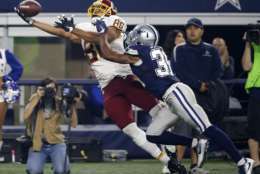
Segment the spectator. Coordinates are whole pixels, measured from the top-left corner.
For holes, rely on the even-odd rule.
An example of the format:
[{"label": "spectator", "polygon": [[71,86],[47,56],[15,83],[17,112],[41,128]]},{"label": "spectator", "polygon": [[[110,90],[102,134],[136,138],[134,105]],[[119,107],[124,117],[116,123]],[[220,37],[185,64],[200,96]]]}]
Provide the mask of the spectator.
[{"label": "spectator", "polygon": [[[217,50],[211,45],[207,43],[203,42],[202,38],[204,33],[204,28],[203,24],[200,19],[195,18],[191,18],[187,23],[185,27],[186,31],[186,37],[187,41],[184,43],[176,46],[174,50],[174,54],[172,64],[174,71],[181,81],[187,84],[193,89],[199,104],[204,108],[213,124],[220,121],[224,114],[220,114],[219,109],[223,105],[224,110],[226,110],[226,103],[228,106],[228,97],[227,90],[224,91],[223,83],[219,80],[222,74],[221,58],[220,58]],[[207,145],[207,141],[201,138],[200,143],[205,147],[203,152],[198,154],[198,162],[197,166],[200,167],[203,162],[206,149]]]},{"label": "spectator", "polygon": [[229,54],[228,48],[224,39],[219,37],[215,38],[214,38],[212,43],[215,48],[217,49],[220,56],[223,69],[223,73],[221,79],[225,79],[225,80],[234,78],[235,71],[234,58],[231,56]]},{"label": "spectator", "polygon": [[181,43],[185,42],[184,34],[183,31],[179,30],[172,30],[168,32],[166,39],[164,43],[164,50],[166,54],[169,57],[167,58],[172,58],[173,56],[173,50],[175,47],[177,45]]},{"label": "spectator", "polygon": [[[248,116],[248,122],[249,138],[248,143],[250,151],[251,159],[255,160],[254,173],[260,173],[260,165],[259,154],[260,148],[259,144],[260,138],[260,125],[259,127],[260,119],[260,85],[260,43],[258,43],[246,41],[245,49],[244,52],[242,60],[242,65],[244,70],[248,72],[248,76],[245,87],[248,93],[249,93]],[[253,51],[255,53],[252,53],[252,49]]]},{"label": "spectator", "polygon": [[[27,173],[34,174],[43,173],[44,165],[48,157],[50,157],[53,167],[55,174],[65,174],[69,173],[69,162],[66,151],[66,146],[64,142],[64,136],[60,128],[61,121],[68,117],[63,116],[60,105],[61,103],[60,97],[57,96],[57,86],[54,80],[50,78],[45,78],[42,82],[40,86],[38,87],[37,92],[32,95],[25,109],[24,118],[28,126],[27,131],[32,140],[32,147],[29,152],[27,164]],[[70,118],[71,123],[72,127],[76,127],[77,123],[77,118],[76,109],[73,103],[71,107],[72,114]],[[74,98],[74,100],[79,100],[78,98]]]},{"label": "spectator", "polygon": [[211,81],[215,81],[221,77],[222,72],[221,67],[221,63],[218,52],[213,46],[202,41],[202,38],[204,31],[202,22],[198,19],[194,18],[189,20],[186,26],[186,31],[187,43],[177,46],[175,49],[174,61],[176,66],[174,66],[176,70],[177,76],[184,82],[193,88],[197,92],[204,93],[209,90],[209,84]]},{"label": "spectator", "polygon": [[190,86],[194,91],[197,99],[200,105],[202,106],[209,116],[210,119],[213,124],[220,122],[223,117],[228,109],[228,92],[223,82],[219,80],[222,75],[222,70],[221,59],[219,55],[217,50],[211,45],[202,41],[202,39],[204,32],[204,28],[202,23],[198,18],[194,18],[189,20],[186,26],[186,36],[187,40],[186,43],[177,46],[174,51],[175,54],[172,62],[175,72],[180,79],[182,81]]}]

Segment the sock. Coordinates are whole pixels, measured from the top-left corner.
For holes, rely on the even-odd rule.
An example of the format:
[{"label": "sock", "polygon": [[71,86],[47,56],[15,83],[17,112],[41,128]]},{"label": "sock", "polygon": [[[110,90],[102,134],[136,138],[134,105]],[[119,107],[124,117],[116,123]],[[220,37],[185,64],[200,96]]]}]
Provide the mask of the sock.
[{"label": "sock", "polygon": [[161,151],[158,146],[154,144],[147,141],[147,142],[141,147],[145,150],[150,153],[151,157],[152,155],[153,157],[161,162],[166,165],[168,164],[168,162],[170,159],[166,153]]},{"label": "sock", "polygon": [[234,144],[231,140],[227,135],[227,134],[215,126],[211,126],[205,130],[203,134],[209,138],[216,144],[221,148],[226,151],[233,160],[236,164],[237,163],[243,158]]},{"label": "sock", "polygon": [[151,142],[160,144],[169,145],[185,145],[190,147],[192,143],[192,138],[187,138],[189,137],[182,136],[165,131],[161,135],[157,136],[156,134],[156,136],[152,135],[147,135],[147,139]]},{"label": "sock", "polygon": [[157,159],[163,163],[163,164],[167,165],[170,159],[166,153],[165,152],[161,152],[157,158]]},{"label": "sock", "polygon": [[160,148],[155,144],[151,143],[150,142],[146,140],[146,141],[143,145],[139,145],[140,147],[146,151],[153,157],[157,159],[158,159],[159,155],[160,157],[161,152]]},{"label": "sock", "polygon": [[152,143],[147,140],[146,135],[144,131],[137,127],[136,123],[131,123],[133,124],[130,124],[123,129],[123,132],[131,138],[135,143],[137,145],[147,152],[153,157],[159,160],[164,163],[168,162],[169,161],[168,158],[169,158],[166,154],[164,155],[161,154],[162,152],[159,147],[155,144]]}]

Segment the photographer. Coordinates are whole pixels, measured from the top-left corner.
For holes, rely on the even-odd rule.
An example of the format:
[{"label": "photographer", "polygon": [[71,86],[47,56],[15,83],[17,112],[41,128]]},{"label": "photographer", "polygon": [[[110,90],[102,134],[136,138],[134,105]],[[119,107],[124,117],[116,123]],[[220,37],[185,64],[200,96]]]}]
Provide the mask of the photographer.
[{"label": "photographer", "polygon": [[67,112],[71,115],[64,116],[64,112],[63,101],[57,94],[57,86],[54,80],[50,78],[47,78],[43,80],[38,88],[36,93],[32,95],[25,109],[24,118],[27,124],[27,134],[31,137],[32,141],[32,146],[29,152],[27,164],[27,174],[42,174],[47,157],[50,157],[53,166],[54,174],[65,174],[69,173],[69,161],[67,156],[66,147],[65,143],[64,136],[60,128],[63,119],[71,121],[71,126],[75,128],[77,125],[77,117],[75,105],[76,101],[80,100],[80,97],[73,97],[74,102],[68,105],[70,112]]},{"label": "photographer", "polygon": [[242,65],[244,70],[248,72],[248,76],[245,87],[248,93],[249,93],[248,116],[248,124],[249,138],[248,142],[250,151],[251,158],[256,161],[255,162],[254,171],[256,173],[260,173],[260,167],[259,152],[260,148],[259,144],[260,138],[260,129],[259,125],[260,121],[260,85],[260,36],[260,30],[250,30],[245,34],[244,39],[246,42],[244,53],[242,59]]}]

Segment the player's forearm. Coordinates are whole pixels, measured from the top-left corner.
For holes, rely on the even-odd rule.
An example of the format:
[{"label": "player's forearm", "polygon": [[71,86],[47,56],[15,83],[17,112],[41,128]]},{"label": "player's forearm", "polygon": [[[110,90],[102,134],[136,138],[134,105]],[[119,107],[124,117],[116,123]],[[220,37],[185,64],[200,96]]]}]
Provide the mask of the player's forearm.
[{"label": "player's forearm", "polygon": [[243,68],[245,71],[249,71],[250,70],[252,66],[251,55],[251,47],[249,42],[247,42],[245,48],[242,59],[242,64]]},{"label": "player's forearm", "polygon": [[118,63],[123,64],[130,64],[130,62],[128,58],[128,55],[119,54],[119,53],[112,51],[110,48],[106,47],[102,47],[101,45],[101,56],[105,59]]},{"label": "player's forearm", "polygon": [[72,33],[80,38],[85,40],[86,42],[97,43],[98,43],[100,35],[99,33],[91,32],[87,32],[77,28],[76,28],[72,30]]},{"label": "player's forearm", "polygon": [[63,29],[59,28],[57,28],[49,24],[42,22],[34,20],[32,24],[35,27],[50,34],[61,37],[66,38],[67,38],[67,34],[66,33]]},{"label": "player's forearm", "polygon": [[100,39],[99,41],[100,49],[102,57],[108,60],[119,63],[124,64],[131,64],[136,63],[139,59],[135,57],[118,53],[112,50],[109,45],[108,43],[107,36],[106,34],[103,34]]}]

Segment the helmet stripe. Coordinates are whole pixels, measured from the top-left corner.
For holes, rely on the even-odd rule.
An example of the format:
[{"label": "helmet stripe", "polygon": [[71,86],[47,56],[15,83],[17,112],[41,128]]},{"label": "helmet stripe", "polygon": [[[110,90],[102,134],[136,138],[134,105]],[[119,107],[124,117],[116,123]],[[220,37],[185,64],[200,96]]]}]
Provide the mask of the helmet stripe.
[{"label": "helmet stripe", "polygon": [[158,46],[159,38],[159,34],[155,27],[149,24],[146,25],[151,28],[152,32],[153,31],[156,38],[154,42],[155,47],[157,44]]}]

